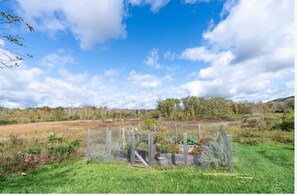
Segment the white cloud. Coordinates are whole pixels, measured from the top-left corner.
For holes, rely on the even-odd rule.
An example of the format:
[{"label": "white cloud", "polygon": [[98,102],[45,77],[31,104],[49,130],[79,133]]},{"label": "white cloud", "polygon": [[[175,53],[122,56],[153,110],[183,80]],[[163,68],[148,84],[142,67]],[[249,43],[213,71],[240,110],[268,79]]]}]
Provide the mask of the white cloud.
[{"label": "white cloud", "polygon": [[144,62],[146,65],[152,67],[156,69],[158,69],[162,66],[158,63],[159,56],[158,53],[158,49],[154,48],[149,52],[149,53]]},{"label": "white cloud", "polygon": [[128,80],[133,84],[131,85],[137,88],[155,88],[161,86],[161,84],[165,81],[167,81],[171,79],[171,78],[169,75],[164,77],[165,78],[159,78],[153,75],[149,74],[139,74],[134,71],[132,71],[129,73],[129,77]]},{"label": "white cloud", "polygon": [[65,51],[63,50],[58,50],[57,52],[46,55],[41,61],[41,64],[51,68],[58,66],[63,66],[67,64],[74,63],[74,58],[71,54],[63,52]]},{"label": "white cloud", "polygon": [[162,8],[166,6],[170,1],[171,0],[129,0],[129,3],[134,6],[140,6],[144,4],[147,4],[151,6],[151,10],[152,12],[156,13]]},{"label": "white cloud", "polygon": [[29,68],[23,66],[15,70],[3,69],[0,73],[0,78],[1,82],[0,89],[0,104],[6,107],[40,107],[45,106],[56,107],[60,106],[64,107],[89,105],[96,106],[107,106],[111,108],[154,108],[157,100],[160,96],[165,97],[171,97],[177,92],[170,87],[166,89],[166,84],[170,81],[171,77],[169,74],[163,77],[159,77],[149,74],[141,74],[131,71],[126,79],[118,80],[115,84],[105,77],[112,76],[107,74],[97,75],[91,75],[87,73],[78,73],[74,74],[63,68],[59,69],[58,73],[53,77],[46,72],[38,68]]},{"label": "white cloud", "polygon": [[90,48],[99,43],[102,43],[109,39],[113,39],[124,38],[126,35],[125,26],[122,21],[125,14],[124,9],[124,4],[123,0],[110,0],[106,1],[90,0],[79,1],[65,0],[50,0],[52,1],[42,0],[37,1],[33,0],[19,0],[17,8],[22,16],[34,26],[35,30],[39,30],[53,34],[54,34],[58,31],[63,31],[70,30],[76,39],[80,41],[81,48],[86,49]]},{"label": "white cloud", "polygon": [[120,71],[120,69],[117,69],[112,68],[108,69],[105,69],[104,72],[104,76],[108,77],[112,77],[117,76]]},{"label": "white cloud", "polygon": [[235,6],[238,2],[238,0],[227,0],[224,4],[222,11],[221,10],[220,16],[223,17],[229,13],[234,6],[235,8]]},{"label": "white cloud", "polygon": [[[196,61],[202,61],[211,65],[200,70],[197,79],[196,79],[182,86],[189,94],[203,97],[218,96],[229,98],[236,100],[262,100],[271,99],[277,97],[292,95],[294,92],[294,87],[288,83],[292,82],[294,70],[294,1],[251,1],[227,1],[222,11],[230,13],[227,17],[217,24],[213,29],[206,31],[203,35],[203,46],[185,49],[180,56],[181,58]],[[283,79],[289,79],[289,82],[282,82]]]},{"label": "white cloud", "polygon": [[214,60],[217,57],[216,54],[213,53],[209,51],[204,47],[196,47],[194,48],[188,48],[184,51],[181,53],[180,58],[183,59],[195,61],[199,61],[210,62]]}]

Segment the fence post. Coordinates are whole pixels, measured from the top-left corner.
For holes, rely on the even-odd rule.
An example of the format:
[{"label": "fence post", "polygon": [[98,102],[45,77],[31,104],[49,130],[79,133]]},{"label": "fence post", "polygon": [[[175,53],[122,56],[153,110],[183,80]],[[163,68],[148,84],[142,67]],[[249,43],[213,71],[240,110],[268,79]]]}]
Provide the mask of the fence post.
[{"label": "fence post", "polygon": [[107,127],[106,132],[106,145],[107,159],[109,161],[111,161],[111,129],[110,131]]},{"label": "fence post", "polygon": [[148,154],[149,152],[149,157],[148,162],[149,166],[152,166],[153,164],[153,157],[154,153],[153,144],[153,137],[152,133],[149,133],[148,136],[148,141],[149,149]]},{"label": "fence post", "polygon": [[125,129],[123,126],[122,131],[122,146],[124,147],[126,145],[125,134]]},{"label": "fence post", "polygon": [[122,127],[120,126],[118,130],[118,143],[119,141],[118,145],[118,149],[120,149],[123,143],[123,139],[121,138],[123,138],[122,133]]},{"label": "fence post", "polygon": [[135,165],[135,136],[134,132],[131,132],[130,136],[131,134],[131,152],[130,157],[132,166],[133,165]]},{"label": "fence post", "polygon": [[234,173],[234,169],[232,159],[232,150],[230,138],[230,135],[226,134],[226,138],[225,136],[226,142],[226,151],[227,149],[226,153],[228,161],[229,169],[232,173]]},{"label": "fence post", "polygon": [[87,137],[86,135],[87,140],[86,145],[86,156],[88,161],[90,157],[90,131],[88,128],[87,133]]},{"label": "fence post", "polygon": [[183,134],[184,148],[184,162],[187,167],[188,156],[187,155],[188,151],[187,146],[187,133],[185,133]]},{"label": "fence post", "polygon": [[231,144],[230,135],[227,134],[226,130],[225,130],[223,125],[221,125],[220,129],[222,134],[223,134],[225,140],[226,148],[226,155],[227,157],[229,170],[233,173],[234,173],[234,170],[232,158],[232,148]]}]

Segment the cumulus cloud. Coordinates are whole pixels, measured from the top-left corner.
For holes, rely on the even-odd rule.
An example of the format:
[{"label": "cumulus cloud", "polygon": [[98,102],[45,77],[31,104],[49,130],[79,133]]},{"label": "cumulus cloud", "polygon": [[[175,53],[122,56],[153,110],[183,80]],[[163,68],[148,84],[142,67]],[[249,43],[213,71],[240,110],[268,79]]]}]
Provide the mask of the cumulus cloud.
[{"label": "cumulus cloud", "polygon": [[117,78],[117,82],[111,82],[108,78],[115,75],[118,70],[110,69],[106,70],[102,75],[98,74],[92,75],[88,73],[72,73],[65,68],[59,68],[55,77],[51,76],[45,71],[39,68],[29,68],[24,65],[16,70],[4,69],[0,71],[0,78],[1,82],[0,89],[0,104],[6,107],[40,107],[45,106],[56,107],[60,106],[64,107],[92,105],[93,106],[107,106],[110,108],[154,108],[156,101],[161,97],[170,97],[177,92],[170,87],[166,90],[166,83],[170,81],[171,76],[167,75],[163,77],[158,77],[151,74],[141,74],[131,71],[124,80]]},{"label": "cumulus cloud", "polygon": [[159,10],[167,5],[170,1],[171,0],[129,0],[130,4],[134,6],[140,6],[146,4],[151,6],[151,11],[155,13],[159,11]]},{"label": "cumulus cloud", "polygon": [[39,30],[53,34],[59,31],[67,31],[69,30],[80,43],[81,48],[86,49],[90,48],[98,43],[102,43],[109,39],[113,39],[124,38],[126,35],[125,26],[123,23],[123,18],[125,14],[123,0],[110,0],[106,1],[90,0],[79,1],[65,0],[53,0],[49,1],[45,0],[41,0],[37,1],[33,0],[18,0],[17,9],[22,16],[34,26],[35,30]]},{"label": "cumulus cloud", "polygon": [[194,61],[203,61],[211,66],[201,69],[198,75],[198,78],[188,83],[183,86],[190,94],[204,97],[215,96],[219,96],[229,98],[236,100],[264,100],[276,97],[292,95],[295,89],[290,85],[291,81],[283,84],[282,79],[292,79],[294,71],[294,1],[290,0],[286,1],[251,1],[227,1],[224,7],[223,11],[228,12],[228,16],[220,22],[211,30],[206,31],[203,35],[204,45],[198,47],[185,49],[180,56],[181,58]]},{"label": "cumulus cloud", "polygon": [[152,67],[156,69],[159,69],[161,66],[158,61],[159,60],[158,49],[154,48],[149,52],[149,54],[147,56],[145,61],[144,62],[146,65]]}]

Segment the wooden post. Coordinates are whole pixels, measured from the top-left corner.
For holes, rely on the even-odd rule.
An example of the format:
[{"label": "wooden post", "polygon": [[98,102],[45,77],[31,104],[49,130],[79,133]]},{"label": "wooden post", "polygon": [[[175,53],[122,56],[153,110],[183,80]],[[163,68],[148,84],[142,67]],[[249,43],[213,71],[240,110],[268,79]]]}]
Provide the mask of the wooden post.
[{"label": "wooden post", "polygon": [[119,141],[118,145],[118,149],[120,149],[123,143],[123,139],[121,138],[123,138],[122,134],[122,130],[121,125],[118,130],[118,141]]},{"label": "wooden post", "polygon": [[227,134],[226,130],[225,130],[223,125],[221,125],[220,128],[220,130],[225,140],[226,148],[226,155],[227,157],[229,170],[233,173],[234,173],[234,170],[232,158],[232,148],[231,144],[230,135]]},{"label": "wooden post", "polygon": [[226,142],[226,153],[228,161],[229,170],[233,173],[234,173],[234,169],[232,159],[232,150],[230,138],[230,135],[226,134],[226,138],[225,136]]},{"label": "wooden post", "polygon": [[131,164],[134,165],[135,163],[135,136],[134,132],[131,132],[130,136],[131,134],[131,155],[130,153]]},{"label": "wooden post", "polygon": [[107,161],[111,161],[111,129],[110,131],[107,127],[106,132],[106,149],[107,157]]},{"label": "wooden post", "polygon": [[154,125],[154,132],[155,134],[157,130],[156,125],[155,123]]},{"label": "wooden post", "polygon": [[124,147],[126,145],[125,134],[125,128],[122,128],[122,146]]},{"label": "wooden post", "polygon": [[187,145],[187,134],[185,133],[183,134],[184,148],[184,162],[187,167],[187,163],[188,157],[187,156],[188,152]]},{"label": "wooden post", "polygon": [[148,142],[149,148],[148,153],[149,157],[148,162],[149,166],[152,166],[153,164],[154,149],[153,144],[153,137],[152,133],[149,133],[148,136]]},{"label": "wooden post", "polygon": [[86,145],[86,153],[87,161],[90,157],[90,129],[88,129],[87,132],[87,137],[86,135],[87,140]]}]

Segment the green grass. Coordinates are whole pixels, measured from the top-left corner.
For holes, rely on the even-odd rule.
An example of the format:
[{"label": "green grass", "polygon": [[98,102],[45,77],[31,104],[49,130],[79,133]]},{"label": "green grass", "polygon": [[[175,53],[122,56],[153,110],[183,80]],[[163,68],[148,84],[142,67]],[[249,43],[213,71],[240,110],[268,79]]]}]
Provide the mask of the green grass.
[{"label": "green grass", "polygon": [[245,176],[249,178],[227,175],[211,174],[226,172],[222,170],[200,170],[193,167],[184,168],[182,167],[170,167],[162,169],[160,167],[148,168],[135,168],[126,163],[96,164],[86,164],[84,160],[78,160],[66,162],[61,164],[49,165],[43,167],[34,173],[29,174],[25,176],[11,176],[5,180],[0,182],[0,192],[3,193],[294,193],[294,145],[261,145],[253,146],[236,143],[233,143],[234,160],[235,168],[237,175]]}]

